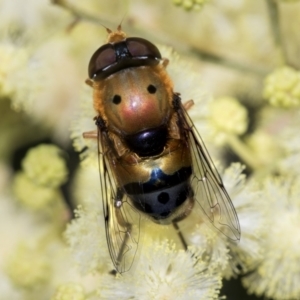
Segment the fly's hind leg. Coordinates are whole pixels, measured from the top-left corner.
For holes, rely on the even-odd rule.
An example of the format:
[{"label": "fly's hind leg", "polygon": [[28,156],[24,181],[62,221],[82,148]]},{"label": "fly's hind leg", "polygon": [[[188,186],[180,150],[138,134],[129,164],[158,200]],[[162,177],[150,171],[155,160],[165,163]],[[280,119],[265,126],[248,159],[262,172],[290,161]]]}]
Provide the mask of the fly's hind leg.
[{"label": "fly's hind leg", "polygon": [[185,203],[184,213],[179,216],[173,220],[172,224],[179,238],[184,250],[187,251],[188,247],[188,245],[182,233],[178,224],[181,220],[183,220],[187,217],[188,217],[192,210],[194,206],[194,199],[192,195],[189,196]]},{"label": "fly's hind leg", "polygon": [[182,233],[179,227],[177,222],[173,221],[175,222],[172,222],[172,224],[177,233],[180,240],[185,251],[187,251],[188,247],[188,246]]}]

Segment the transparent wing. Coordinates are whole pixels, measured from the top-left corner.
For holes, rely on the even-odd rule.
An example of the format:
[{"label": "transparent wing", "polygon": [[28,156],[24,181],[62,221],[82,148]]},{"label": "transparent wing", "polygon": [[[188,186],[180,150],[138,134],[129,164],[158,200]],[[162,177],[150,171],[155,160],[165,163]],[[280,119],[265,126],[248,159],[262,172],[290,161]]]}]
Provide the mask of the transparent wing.
[{"label": "transparent wing", "polygon": [[127,195],[118,187],[110,162],[116,161],[113,153],[111,150],[106,132],[101,132],[98,129],[99,160],[99,164],[101,188],[106,235],[109,252],[113,263],[117,271],[121,273],[128,271],[132,266],[138,246],[140,234],[140,215],[137,211],[133,209]]},{"label": "transparent wing", "polygon": [[221,178],[207,150],[201,137],[191,119],[182,104],[178,111],[181,121],[185,124],[182,124],[185,129],[189,147],[190,147],[192,159],[193,176],[191,180],[191,185],[194,193],[195,203],[199,205],[202,211],[212,225],[230,239],[236,241],[240,239],[240,227],[238,218],[235,209],[229,196],[224,186]]}]

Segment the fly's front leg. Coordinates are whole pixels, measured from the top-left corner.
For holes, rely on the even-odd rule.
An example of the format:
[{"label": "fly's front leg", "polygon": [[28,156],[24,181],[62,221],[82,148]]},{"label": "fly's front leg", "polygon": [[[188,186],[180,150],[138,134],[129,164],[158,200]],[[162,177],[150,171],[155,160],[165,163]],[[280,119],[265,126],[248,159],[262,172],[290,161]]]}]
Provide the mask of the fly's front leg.
[{"label": "fly's front leg", "polygon": [[[172,104],[174,109],[177,111],[179,109],[180,109],[182,101],[181,100],[180,93],[174,93],[173,96]],[[188,100],[184,103],[182,105],[187,112],[194,104],[194,101],[191,99],[189,100]]]},{"label": "fly's front leg", "polygon": [[188,111],[194,104],[194,102],[191,98],[191,100],[189,100],[184,103],[183,102],[183,107]]},{"label": "fly's front leg", "polygon": [[164,67],[165,69],[167,67],[169,63],[169,59],[165,58],[162,59],[162,64]]},{"label": "fly's front leg", "polygon": [[107,129],[106,124],[104,120],[99,116],[95,116],[97,117],[94,117],[95,124],[98,128],[98,130],[96,130],[85,132],[83,134],[83,138],[88,139],[97,139],[100,132],[108,130]]},{"label": "fly's front leg", "polygon": [[83,138],[88,139],[97,139],[98,135],[98,134],[97,130],[93,130],[93,131],[84,132],[83,134]]}]

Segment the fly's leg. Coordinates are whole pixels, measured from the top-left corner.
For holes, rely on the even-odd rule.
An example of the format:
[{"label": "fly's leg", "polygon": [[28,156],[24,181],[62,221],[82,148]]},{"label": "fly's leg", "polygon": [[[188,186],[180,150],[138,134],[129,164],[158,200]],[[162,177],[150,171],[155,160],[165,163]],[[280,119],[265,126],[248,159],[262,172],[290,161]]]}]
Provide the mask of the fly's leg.
[{"label": "fly's leg", "polygon": [[88,139],[96,139],[98,138],[98,134],[97,130],[93,130],[93,131],[84,132],[83,134],[83,138]]},{"label": "fly's leg", "polygon": [[177,222],[172,222],[172,224],[177,233],[180,240],[185,251],[187,251],[188,247],[188,246],[180,229]]},{"label": "fly's leg", "polygon": [[162,65],[166,68],[167,67],[169,63],[169,59],[165,58],[163,58],[162,61]]},{"label": "fly's leg", "polygon": [[[173,96],[172,104],[174,109],[177,111],[178,110],[181,108],[181,103],[182,103],[180,95],[180,93],[174,93]],[[187,112],[194,104],[194,101],[191,99],[183,103],[182,105]]]},{"label": "fly's leg", "polygon": [[189,198],[187,200],[187,205],[185,208],[185,213],[178,217],[173,220],[172,224],[177,233],[182,245],[184,250],[187,251],[188,247],[188,245],[178,225],[178,222],[186,218],[191,212],[194,206],[194,199],[192,193]]},{"label": "fly's leg", "polygon": [[83,138],[88,139],[97,139],[99,136],[100,132],[105,131],[107,130],[106,125],[104,121],[100,116],[97,116],[93,118],[95,120],[95,124],[98,128],[98,130],[88,131],[83,133]]},{"label": "fly's leg", "polygon": [[89,79],[88,80],[87,78],[85,82],[88,86],[93,87],[93,81]]},{"label": "fly's leg", "polygon": [[194,104],[194,102],[191,98],[191,100],[189,100],[184,103],[183,102],[183,107],[188,111]]}]

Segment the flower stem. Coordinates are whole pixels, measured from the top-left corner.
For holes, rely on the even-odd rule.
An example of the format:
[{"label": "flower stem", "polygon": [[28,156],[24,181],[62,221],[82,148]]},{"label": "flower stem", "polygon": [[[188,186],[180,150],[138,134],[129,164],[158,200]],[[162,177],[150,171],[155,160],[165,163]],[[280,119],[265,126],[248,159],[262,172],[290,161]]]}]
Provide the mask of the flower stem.
[{"label": "flower stem", "polygon": [[251,169],[256,170],[257,170],[262,167],[261,163],[260,162],[254,155],[250,149],[235,135],[228,135],[227,138],[227,142],[230,147]]},{"label": "flower stem", "polygon": [[75,6],[71,4],[64,0],[51,0],[52,3],[61,7],[65,9],[70,12],[74,16],[75,20],[79,21],[80,20],[84,20],[88,22],[95,23],[104,26],[103,24],[108,24],[109,26],[114,25],[112,22],[107,19],[102,19],[98,16],[96,17],[90,14],[84,12],[80,10]]},{"label": "flower stem", "polygon": [[285,48],[282,39],[282,37],[280,29],[280,24],[279,11],[278,4],[276,0],[266,0],[266,1],[268,8],[271,27],[272,32],[275,45],[277,48],[280,64],[286,64],[287,60]]},{"label": "flower stem", "polygon": [[265,68],[257,66],[252,66],[240,63],[236,61],[231,60],[227,58],[222,57],[215,54],[210,53],[197,48],[192,48],[191,51],[197,55],[200,58],[205,61],[207,61],[220,65],[234,69],[240,71],[254,74],[255,75],[265,77],[270,71],[272,71],[267,68]]}]

